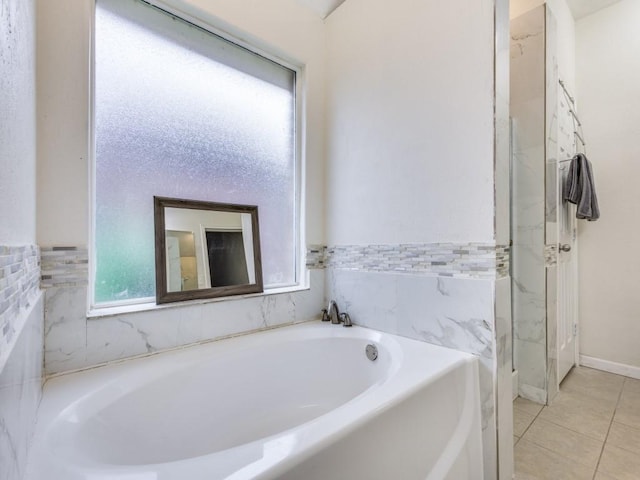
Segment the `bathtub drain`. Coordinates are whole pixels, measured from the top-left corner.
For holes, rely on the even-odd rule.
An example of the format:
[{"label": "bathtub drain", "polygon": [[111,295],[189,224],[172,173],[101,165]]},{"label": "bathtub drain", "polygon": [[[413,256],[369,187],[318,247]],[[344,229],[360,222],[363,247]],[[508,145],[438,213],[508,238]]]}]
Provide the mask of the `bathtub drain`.
[{"label": "bathtub drain", "polygon": [[369,360],[374,361],[378,358],[378,350],[376,346],[372,344],[368,344],[365,349],[366,355]]}]

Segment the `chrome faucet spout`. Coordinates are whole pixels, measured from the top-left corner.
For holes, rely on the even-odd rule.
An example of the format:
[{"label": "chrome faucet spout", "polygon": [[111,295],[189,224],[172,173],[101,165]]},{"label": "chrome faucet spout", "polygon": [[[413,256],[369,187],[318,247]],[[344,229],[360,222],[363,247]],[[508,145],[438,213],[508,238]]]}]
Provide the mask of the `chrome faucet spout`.
[{"label": "chrome faucet spout", "polygon": [[340,322],[340,313],[337,304],[334,300],[331,300],[328,307],[328,316],[331,321],[332,324],[339,324]]},{"label": "chrome faucet spout", "polygon": [[348,313],[344,312],[340,314],[340,320],[343,324],[344,327],[350,327],[353,325],[350,317]]},{"label": "chrome faucet spout", "polygon": [[348,313],[344,312],[340,314],[336,301],[332,300],[329,303],[328,308],[322,310],[322,321],[328,321],[330,320],[332,324],[338,324],[342,323],[344,327],[351,327],[352,323],[351,319]]}]

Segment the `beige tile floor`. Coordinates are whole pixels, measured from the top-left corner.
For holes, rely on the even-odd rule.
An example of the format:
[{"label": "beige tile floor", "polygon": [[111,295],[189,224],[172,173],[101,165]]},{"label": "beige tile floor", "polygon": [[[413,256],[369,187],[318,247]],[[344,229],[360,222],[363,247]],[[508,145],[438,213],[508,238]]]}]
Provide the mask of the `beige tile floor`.
[{"label": "beige tile floor", "polygon": [[575,367],[561,384],[560,392],[550,406],[542,406],[518,397],[514,403],[515,478],[521,480],[640,480],[640,380],[633,379],[583,367]]}]

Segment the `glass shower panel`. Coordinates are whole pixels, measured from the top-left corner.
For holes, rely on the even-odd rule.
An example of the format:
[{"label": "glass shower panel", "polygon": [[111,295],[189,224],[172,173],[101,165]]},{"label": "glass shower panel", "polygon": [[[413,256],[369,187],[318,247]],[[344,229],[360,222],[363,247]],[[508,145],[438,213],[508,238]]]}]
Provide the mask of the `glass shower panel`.
[{"label": "glass shower panel", "polygon": [[546,285],[544,252],[545,242],[545,178],[546,174],[545,89],[545,7],[541,6],[511,20],[510,113],[513,119],[512,190],[511,214],[512,218],[512,237],[511,264],[514,340],[515,363],[518,368],[519,395],[540,403],[546,403],[546,315],[545,292]]}]

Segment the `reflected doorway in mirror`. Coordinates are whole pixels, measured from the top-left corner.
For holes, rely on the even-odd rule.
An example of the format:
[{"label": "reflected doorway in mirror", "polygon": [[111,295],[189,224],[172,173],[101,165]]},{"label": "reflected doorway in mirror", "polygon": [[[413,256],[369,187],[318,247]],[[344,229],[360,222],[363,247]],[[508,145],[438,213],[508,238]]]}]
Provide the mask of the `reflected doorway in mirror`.
[{"label": "reflected doorway in mirror", "polygon": [[251,206],[158,197],[154,197],[155,215],[156,269],[156,300],[159,304],[179,301],[263,292],[257,206]]},{"label": "reflected doorway in mirror", "polygon": [[208,254],[209,276],[212,287],[217,287],[238,284],[250,284],[248,275],[246,254],[245,254],[242,231],[218,231],[206,229],[206,242]]}]

